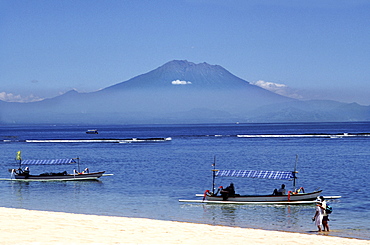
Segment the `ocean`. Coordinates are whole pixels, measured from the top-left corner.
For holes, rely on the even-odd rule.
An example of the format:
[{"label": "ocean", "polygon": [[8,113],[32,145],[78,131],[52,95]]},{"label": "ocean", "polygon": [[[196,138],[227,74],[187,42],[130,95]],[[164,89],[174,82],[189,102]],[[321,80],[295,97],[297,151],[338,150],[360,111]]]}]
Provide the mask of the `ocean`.
[{"label": "ocean", "polygon": [[[317,229],[312,221],[315,210],[315,205],[230,205],[187,203],[179,202],[179,199],[200,199],[194,196],[212,188],[212,164],[216,161],[217,169],[270,170],[293,171],[298,156],[297,167],[298,175],[297,186],[302,187],[307,191],[322,189],[325,196],[342,196],[342,198],[328,201],[333,208],[329,224],[332,231],[328,234],[335,236],[370,239],[370,213],[367,206],[370,202],[370,195],[368,190],[370,163],[370,122],[354,122],[348,123],[215,124],[180,125],[71,125],[0,125],[1,158],[0,163],[0,187],[1,195],[0,206],[5,207],[87,214],[146,218],[273,230],[312,233]],[[8,168],[18,168],[15,158],[17,151],[22,151],[22,159],[80,158],[81,169],[87,167],[92,171],[103,171],[114,175],[101,177],[99,181],[41,182],[27,182],[9,181],[10,175]],[[232,178],[216,178],[216,186],[228,186],[232,181],[238,194],[269,194],[284,183],[288,189],[292,187],[292,181]],[[169,141],[149,141],[126,143],[53,142],[26,142],[26,140],[38,140],[63,139],[76,140],[99,139],[160,138],[171,137]],[[31,173],[35,174],[45,172],[73,171],[77,166],[30,166]],[[99,133],[93,135],[84,133],[89,129],[98,129]]]}]

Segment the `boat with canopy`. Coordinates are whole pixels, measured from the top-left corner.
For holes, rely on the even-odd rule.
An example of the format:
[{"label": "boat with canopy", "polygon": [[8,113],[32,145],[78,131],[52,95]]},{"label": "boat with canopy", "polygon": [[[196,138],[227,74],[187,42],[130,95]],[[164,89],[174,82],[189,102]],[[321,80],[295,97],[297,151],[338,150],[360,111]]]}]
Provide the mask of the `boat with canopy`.
[{"label": "boat with canopy", "polygon": [[[102,176],[106,176],[105,171],[95,172],[90,173],[88,168],[85,168],[84,171],[80,172],[80,167],[79,158],[56,159],[38,160],[22,160],[20,151],[17,152],[16,160],[19,162],[19,169],[8,169],[11,173],[11,180],[36,181],[54,181],[83,180],[96,180]],[[70,174],[66,171],[54,173],[55,172],[40,173],[42,174],[34,175],[30,174],[30,170],[28,166],[33,165],[70,165],[73,164],[77,164],[78,166],[77,171],[76,169]]]},{"label": "boat with canopy", "polygon": [[[267,204],[302,204],[313,203],[321,193],[322,190],[315,191],[306,193],[303,187],[296,188],[297,170],[296,172],[297,159],[294,171],[281,171],[259,170],[219,170],[215,168],[216,164],[214,160],[212,179],[213,177],[212,191],[206,190],[203,195],[203,200],[178,200],[182,202],[193,202],[218,203],[244,203]],[[276,189],[273,194],[265,195],[244,195],[236,194],[232,184],[228,187],[224,189],[221,185],[216,191],[215,184],[215,179],[221,177],[244,178],[270,179],[272,180],[293,180],[293,190],[286,193],[279,193]]]}]

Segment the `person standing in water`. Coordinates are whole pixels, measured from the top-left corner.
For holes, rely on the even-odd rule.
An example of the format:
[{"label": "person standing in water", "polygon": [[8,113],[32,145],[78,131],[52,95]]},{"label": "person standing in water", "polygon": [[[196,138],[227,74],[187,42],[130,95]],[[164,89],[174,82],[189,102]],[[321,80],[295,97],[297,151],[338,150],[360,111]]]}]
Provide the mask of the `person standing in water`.
[{"label": "person standing in water", "polygon": [[317,204],[315,210],[315,214],[312,220],[315,221],[315,225],[317,226],[319,232],[323,231],[322,230],[321,225],[322,225],[323,217],[324,209],[323,211],[321,199],[320,198],[317,202]]},{"label": "person standing in water", "polygon": [[322,211],[323,209],[323,220],[322,218],[323,231],[329,231],[329,226],[328,222],[329,220],[329,216],[326,211],[327,205],[324,197],[322,196],[319,197],[322,203],[321,206]]}]

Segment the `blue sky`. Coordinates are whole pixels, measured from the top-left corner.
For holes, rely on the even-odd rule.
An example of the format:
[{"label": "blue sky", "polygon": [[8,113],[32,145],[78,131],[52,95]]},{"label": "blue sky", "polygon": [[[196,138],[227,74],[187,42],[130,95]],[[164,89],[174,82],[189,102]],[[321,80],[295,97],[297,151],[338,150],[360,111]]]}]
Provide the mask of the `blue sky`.
[{"label": "blue sky", "polygon": [[252,83],[274,86],[303,99],[332,99],[345,102],[355,102],[370,106],[370,2],[365,0],[351,1],[283,1],[257,1],[187,0],[170,1],[160,0],[132,1],[118,0],[104,1],[14,0],[0,0],[0,99],[8,100],[52,97],[72,89],[82,92],[94,91],[126,80],[154,69],[173,59],[190,61],[196,63],[206,62],[213,65],[221,65],[235,75]]}]

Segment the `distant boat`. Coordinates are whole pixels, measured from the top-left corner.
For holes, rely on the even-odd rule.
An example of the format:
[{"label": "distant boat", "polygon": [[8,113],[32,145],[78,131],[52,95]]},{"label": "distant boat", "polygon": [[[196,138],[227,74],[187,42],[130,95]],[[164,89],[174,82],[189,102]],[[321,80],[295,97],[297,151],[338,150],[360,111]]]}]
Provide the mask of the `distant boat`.
[{"label": "distant boat", "polygon": [[[20,165],[18,169],[8,169],[11,173],[11,180],[36,181],[66,181],[73,180],[71,181],[80,180],[96,180],[104,175],[105,171],[95,172],[90,173],[87,167],[83,172],[79,172],[79,158],[59,159],[37,160],[22,160],[20,150],[17,154],[16,160],[19,161],[19,165]],[[72,174],[68,174],[67,171],[55,173],[52,172],[35,175],[30,174],[30,170],[28,166],[31,165],[68,165],[71,164],[78,164],[78,170],[74,170]],[[23,170],[22,165],[27,166]]]},{"label": "distant boat", "polygon": [[98,130],[96,129],[90,129],[86,131],[86,134],[98,134]]}]

